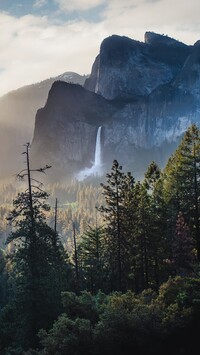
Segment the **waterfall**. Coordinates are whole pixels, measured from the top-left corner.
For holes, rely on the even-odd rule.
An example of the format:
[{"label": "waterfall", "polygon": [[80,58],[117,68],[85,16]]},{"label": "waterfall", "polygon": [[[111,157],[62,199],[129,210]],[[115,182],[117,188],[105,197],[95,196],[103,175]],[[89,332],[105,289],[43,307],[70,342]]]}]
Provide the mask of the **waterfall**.
[{"label": "waterfall", "polygon": [[102,168],[101,149],[101,134],[102,126],[100,126],[97,131],[96,140],[95,151],[94,162],[91,168],[87,168],[79,172],[78,176],[77,174],[77,178],[79,181],[83,181],[86,178],[90,176],[102,176]]},{"label": "waterfall", "polygon": [[102,127],[101,125],[98,129],[96,138],[96,142],[95,155],[94,166],[98,167],[101,166],[101,131]]}]

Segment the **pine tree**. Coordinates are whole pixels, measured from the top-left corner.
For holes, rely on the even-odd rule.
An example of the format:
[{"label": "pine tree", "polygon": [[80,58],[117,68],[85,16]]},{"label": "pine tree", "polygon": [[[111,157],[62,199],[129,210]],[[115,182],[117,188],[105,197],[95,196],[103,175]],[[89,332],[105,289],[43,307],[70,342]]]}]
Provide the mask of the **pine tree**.
[{"label": "pine tree", "polygon": [[134,189],[134,199],[137,206],[135,210],[135,221],[133,233],[133,241],[135,252],[133,255],[133,268],[135,283],[135,292],[141,291],[146,288],[150,287],[150,269],[151,259],[152,241],[152,235],[151,212],[151,198],[148,194],[145,185],[137,182]]},{"label": "pine tree", "polygon": [[105,268],[103,252],[104,234],[103,228],[98,226],[94,227],[88,226],[88,228],[82,237],[82,240],[80,246],[80,254],[82,269],[83,274],[85,282],[84,282],[87,290],[93,292],[91,293],[96,293],[99,289],[104,290]]},{"label": "pine tree", "polygon": [[150,202],[151,235],[152,235],[151,247],[152,261],[152,268],[151,287],[158,289],[162,281],[166,280],[168,276],[164,270],[166,270],[166,264],[164,268],[164,264],[163,261],[169,251],[168,243],[169,244],[166,231],[167,231],[167,212],[166,205],[163,194],[163,186],[162,173],[160,169],[157,164],[153,161],[149,166],[145,175],[144,185],[147,189],[151,197]]},{"label": "pine tree", "polygon": [[175,153],[169,160],[164,172],[164,185],[166,200],[172,212],[171,213],[172,226],[171,231],[174,235],[176,219],[172,217],[177,215],[181,210],[189,227],[196,244],[198,261],[200,261],[200,198],[199,200],[200,192],[200,132],[197,126],[193,124],[193,125],[189,127]]},{"label": "pine tree", "polygon": [[150,165],[149,165],[147,170],[145,174],[145,182],[148,189],[154,190],[155,188],[156,183],[160,177],[161,175],[161,171],[157,164],[153,161],[152,161]]},{"label": "pine tree", "polygon": [[122,168],[115,159],[112,166],[111,173],[107,174],[107,184],[101,184],[103,190],[103,194],[105,198],[105,206],[101,206],[99,209],[102,213],[105,224],[105,240],[104,244],[105,256],[110,272],[110,281],[111,289],[122,290],[126,289],[127,285],[128,267],[130,267],[129,251],[130,245],[129,241],[131,232],[131,227],[130,222],[131,218],[130,211],[130,198],[134,182],[133,178],[130,173],[126,174],[122,173]]},{"label": "pine tree", "polygon": [[133,177],[129,171],[126,175],[125,173],[122,185],[122,199],[123,203],[122,212],[122,218],[123,242],[124,247],[123,260],[123,275],[124,289],[134,289],[133,284],[132,278],[133,274],[133,256],[135,252],[135,242],[134,235],[136,219],[137,203],[138,202],[134,193],[135,181]]},{"label": "pine tree", "polygon": [[76,224],[73,220],[72,224],[73,232],[73,250],[74,248],[73,258],[75,273],[75,288],[77,293],[79,293],[80,289],[80,272],[79,267],[80,269],[79,256],[79,249],[80,249],[79,245],[77,245],[76,227]]},{"label": "pine tree", "polygon": [[172,246],[173,254],[172,264],[176,271],[176,274],[183,276],[189,276],[194,270],[194,265],[196,260],[196,256],[194,250],[194,241],[190,234],[190,233],[189,229],[184,220],[184,218],[182,212],[179,212],[178,217],[177,215],[176,231]]},{"label": "pine tree", "polygon": [[24,153],[26,156],[26,167],[17,175],[20,180],[27,178],[28,187],[25,192],[19,193],[13,203],[14,207],[8,218],[14,228],[7,241],[8,243],[12,242],[14,246],[14,251],[10,256],[12,268],[13,282],[13,294],[12,301],[15,311],[16,331],[16,342],[26,349],[30,346],[34,348],[37,346],[37,334],[40,328],[48,328],[59,313],[61,305],[60,293],[63,287],[65,268],[64,254],[59,241],[57,233],[46,224],[46,214],[49,209],[47,202],[48,194],[43,190],[41,184],[30,175],[37,172],[45,173],[49,166],[38,169],[31,169],[29,159],[29,144],[26,144],[26,149]]}]

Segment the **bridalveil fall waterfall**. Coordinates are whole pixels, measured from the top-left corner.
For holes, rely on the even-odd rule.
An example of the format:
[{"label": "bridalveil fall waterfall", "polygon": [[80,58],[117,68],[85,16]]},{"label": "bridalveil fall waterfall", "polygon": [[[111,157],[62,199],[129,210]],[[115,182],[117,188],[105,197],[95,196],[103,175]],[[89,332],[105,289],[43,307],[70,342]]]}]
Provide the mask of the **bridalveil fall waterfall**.
[{"label": "bridalveil fall waterfall", "polygon": [[94,164],[93,166],[98,168],[98,167],[100,168],[102,164],[101,159],[101,132],[102,126],[101,126],[98,128],[96,140],[95,157]]},{"label": "bridalveil fall waterfall", "polygon": [[78,181],[82,181],[86,178],[90,176],[101,176],[102,174],[102,168],[101,149],[101,134],[102,126],[100,126],[97,131],[96,141],[95,152],[94,163],[91,168],[87,168],[79,172],[78,176],[77,174],[77,179]]}]

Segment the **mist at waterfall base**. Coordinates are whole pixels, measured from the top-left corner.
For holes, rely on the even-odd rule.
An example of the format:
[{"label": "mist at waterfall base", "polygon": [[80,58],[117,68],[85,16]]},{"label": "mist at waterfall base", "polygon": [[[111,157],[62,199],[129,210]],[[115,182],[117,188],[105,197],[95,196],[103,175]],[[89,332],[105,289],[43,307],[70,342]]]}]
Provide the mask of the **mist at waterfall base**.
[{"label": "mist at waterfall base", "polygon": [[98,129],[96,139],[95,155],[93,164],[90,168],[86,168],[78,173],[76,177],[76,178],[78,181],[82,181],[89,177],[98,177],[103,175],[102,163],[101,148],[101,131],[102,127],[101,125]]}]

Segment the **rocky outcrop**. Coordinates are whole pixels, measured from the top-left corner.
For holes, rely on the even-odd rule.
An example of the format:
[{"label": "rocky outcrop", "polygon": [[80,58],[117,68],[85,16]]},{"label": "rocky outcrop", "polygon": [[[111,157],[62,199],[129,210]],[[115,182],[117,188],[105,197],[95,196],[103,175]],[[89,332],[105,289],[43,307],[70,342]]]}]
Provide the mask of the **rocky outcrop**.
[{"label": "rocky outcrop", "polygon": [[103,167],[104,173],[109,170],[113,160],[116,159],[123,164],[124,168],[132,170],[137,178],[141,178],[151,160],[156,160],[162,167],[166,162],[168,157],[174,150],[181,136],[192,122],[199,122],[194,98],[171,86],[161,88],[155,91],[147,98],[142,98],[128,103],[117,100],[110,101],[81,87],[60,82],[53,85],[45,108],[39,110],[36,117],[35,132],[32,147],[32,160],[41,165],[52,164],[51,175],[53,180],[64,178],[75,178],[78,173],[85,168],[90,168],[94,161],[97,128],[102,125],[102,135],[101,139]]},{"label": "rocky outcrop", "polygon": [[175,79],[173,83],[174,86],[177,87],[182,90],[186,93],[194,95],[198,101],[200,98],[200,41],[197,41],[192,49],[191,53],[188,57],[179,73]]},{"label": "rocky outcrop", "polygon": [[147,96],[156,88],[160,85],[170,82],[177,74],[190,52],[190,47],[168,37],[147,32],[145,35],[145,43],[133,40],[129,38],[114,35],[105,39],[102,43],[100,48],[100,52],[94,63],[90,77],[86,81],[84,85],[85,88],[103,96],[108,99],[114,99],[120,97],[131,99],[135,96]]},{"label": "rocky outcrop", "polygon": [[90,167],[94,159],[95,145],[97,129],[100,125],[105,126],[106,124],[117,110],[116,106],[98,95],[86,90],[79,85],[63,83],[58,81],[53,84],[48,97],[47,103],[44,108],[39,110],[36,116],[35,129],[31,152],[32,156],[32,161],[42,164],[48,164],[52,165],[52,174],[64,174],[71,176],[86,166]]},{"label": "rocky outcrop", "polygon": [[77,174],[85,168],[89,168],[93,165],[97,131],[99,126],[102,126],[101,141],[103,163],[102,168],[104,172],[109,171],[113,160],[117,159],[125,169],[131,170],[137,178],[141,178],[149,163],[154,159],[162,168],[170,155],[175,149],[182,135],[192,122],[199,124],[200,120],[199,80],[200,76],[199,55],[199,42],[192,46],[187,46],[168,37],[146,32],[144,44],[124,37],[112,36],[102,42],[100,53],[94,63],[91,75],[83,87],[59,82],[54,83],[50,91],[47,102],[44,108],[37,112],[34,137],[32,145],[32,158],[38,161],[52,165],[52,178],[70,177],[76,178]]}]

